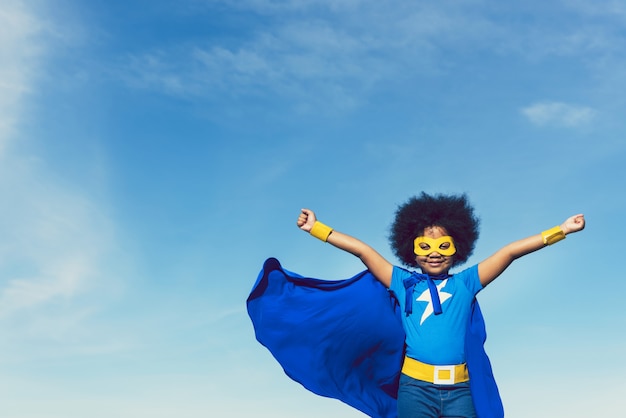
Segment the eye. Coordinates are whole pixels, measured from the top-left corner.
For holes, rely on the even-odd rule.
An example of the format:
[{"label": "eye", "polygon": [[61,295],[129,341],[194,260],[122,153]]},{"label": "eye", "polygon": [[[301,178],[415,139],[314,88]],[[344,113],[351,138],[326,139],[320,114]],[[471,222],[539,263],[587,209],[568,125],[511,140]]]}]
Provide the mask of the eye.
[{"label": "eye", "polygon": [[422,242],[422,243],[419,244],[420,248],[423,250],[428,250],[430,249],[430,245],[427,244]]},{"label": "eye", "polygon": [[442,243],[439,247],[440,249],[445,250],[450,248],[450,244],[449,242],[446,242]]}]

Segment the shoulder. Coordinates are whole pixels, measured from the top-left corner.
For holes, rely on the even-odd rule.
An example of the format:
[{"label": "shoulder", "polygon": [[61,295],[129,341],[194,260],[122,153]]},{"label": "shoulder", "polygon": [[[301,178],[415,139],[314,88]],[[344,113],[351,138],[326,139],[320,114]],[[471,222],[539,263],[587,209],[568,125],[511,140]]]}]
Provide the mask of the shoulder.
[{"label": "shoulder", "polygon": [[452,276],[456,279],[454,280],[460,281],[464,283],[466,287],[472,291],[472,293],[476,293],[483,288],[480,282],[478,271],[478,263],[472,266],[465,269],[458,273],[456,273]]},{"label": "shoulder", "polygon": [[413,275],[413,272],[401,267],[393,265],[392,276],[390,288],[392,289],[396,287],[400,288],[404,288],[403,284],[403,280]]},{"label": "shoulder", "polygon": [[415,273],[411,271],[402,267],[396,266],[394,264],[392,272],[392,281],[394,277],[403,278],[409,277]]}]

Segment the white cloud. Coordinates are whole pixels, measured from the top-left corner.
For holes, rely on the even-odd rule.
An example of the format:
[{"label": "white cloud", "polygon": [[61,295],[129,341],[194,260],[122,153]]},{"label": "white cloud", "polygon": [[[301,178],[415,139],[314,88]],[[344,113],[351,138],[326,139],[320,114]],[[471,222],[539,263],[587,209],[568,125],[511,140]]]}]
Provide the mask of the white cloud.
[{"label": "white cloud", "polygon": [[584,126],[592,122],[598,112],[591,107],[573,105],[561,102],[539,102],[524,108],[521,111],[528,119],[532,124],[539,126],[552,126],[572,128]]},{"label": "white cloud", "polygon": [[340,10],[353,10],[364,3],[364,0],[209,0],[207,4],[216,3],[220,3],[232,8],[246,10],[252,10],[259,13],[298,12],[310,12],[316,9],[327,9],[335,11]]},{"label": "white cloud", "polygon": [[296,98],[302,102],[314,102],[319,106],[330,103],[337,107],[349,108],[357,105],[360,92],[367,89],[381,74],[388,65],[381,60],[371,59],[367,67],[360,65],[368,53],[377,48],[350,34],[339,30],[326,23],[299,22],[285,25],[271,34],[267,33],[246,41],[235,47],[215,46],[186,48],[154,51],[130,57],[125,78],[131,85],[144,88],[152,88],[176,95],[208,98],[218,95],[233,98],[272,94],[282,97]]},{"label": "white cloud", "polygon": [[[111,252],[114,227],[105,210],[87,193],[57,177],[48,164],[41,150],[33,146],[27,127],[37,123],[28,112],[34,100],[41,99],[38,76],[44,73],[47,58],[54,53],[54,41],[49,35],[54,32],[54,23],[49,17],[41,18],[36,9],[28,9],[29,2],[7,1],[0,4],[0,81],[0,186],[0,308],[0,330],[6,338],[3,347],[11,346],[11,341],[38,334],[39,338],[59,337],[59,333],[72,333],[77,323],[85,317],[85,310],[73,302],[86,294],[103,279],[102,267],[105,257]],[[58,325],[58,329],[40,327],[42,322]],[[3,348],[3,358],[9,353]]]},{"label": "white cloud", "polygon": [[0,143],[0,156],[10,136],[13,132],[14,126],[23,96],[31,90],[30,82],[37,60],[41,53],[39,45],[32,41],[41,35],[42,25],[39,20],[27,11],[20,2],[8,1],[0,5],[0,50],[0,98]]},{"label": "white cloud", "polygon": [[594,17],[600,16],[605,17],[612,17],[620,19],[626,18],[626,4],[621,0],[597,0],[593,1],[583,0],[569,0],[568,6],[587,16]]},{"label": "white cloud", "polygon": [[[572,18],[559,25],[529,26],[523,23],[510,24],[509,15],[516,14],[514,9],[491,14],[477,2],[460,3],[451,1],[393,4],[389,2],[339,2],[331,0],[292,1],[250,0],[242,1],[216,0],[206,2],[208,8],[218,2],[229,9],[242,10],[260,17],[236,37],[221,38],[213,36],[178,45],[170,42],[142,52],[134,52],[120,71],[124,79],[133,86],[208,101],[219,96],[224,106],[224,96],[236,100],[284,98],[304,108],[325,109],[352,109],[366,103],[372,91],[405,83],[413,86],[428,82],[429,78],[464,71],[464,61],[452,61],[450,51],[463,51],[461,57],[500,56],[514,57],[533,63],[552,57],[568,56],[580,60],[581,68],[596,72],[614,72],[618,65],[623,43],[619,27],[610,21],[591,22],[583,20],[575,7],[563,9]],[[561,123],[576,124],[592,116],[586,109],[582,114],[571,110]],[[534,15],[538,20],[551,19],[551,8],[538,8]]]},{"label": "white cloud", "polygon": [[85,285],[83,281],[96,276],[96,264],[100,254],[107,250],[111,237],[109,222],[86,197],[81,196],[76,192],[56,185],[52,177],[38,165],[28,165],[17,155],[5,155],[0,170],[0,192],[3,197],[0,208],[3,214],[0,224],[1,235],[0,240],[0,319],[20,310],[32,308],[58,298],[71,298]]},{"label": "white cloud", "polygon": [[[334,1],[291,2],[252,1],[228,5],[233,8],[242,8],[261,15],[271,9],[271,18],[277,18],[275,24],[261,25],[235,39],[230,38],[224,42],[217,38],[198,39],[194,44],[169,45],[130,55],[120,75],[132,86],[159,90],[169,94],[205,99],[218,96],[236,99],[253,97],[289,98],[304,107],[346,109],[357,107],[366,100],[370,90],[390,82],[394,83],[426,73],[431,74],[442,71],[436,58],[442,45],[472,44],[493,34],[491,24],[471,11],[468,16],[464,8],[453,3],[420,6],[410,5],[368,4],[357,1],[340,6]],[[307,16],[298,13],[301,7],[307,7]]]}]

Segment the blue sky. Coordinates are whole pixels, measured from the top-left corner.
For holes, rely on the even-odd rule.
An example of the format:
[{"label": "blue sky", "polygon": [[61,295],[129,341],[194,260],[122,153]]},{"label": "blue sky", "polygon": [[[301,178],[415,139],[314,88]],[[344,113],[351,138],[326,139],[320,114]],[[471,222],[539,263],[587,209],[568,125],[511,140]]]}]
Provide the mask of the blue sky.
[{"label": "blue sky", "polygon": [[626,408],[623,355],[626,350],[626,313],[622,299],[626,286],[619,263],[624,228],[626,161],[626,2],[617,0],[528,1],[521,4],[497,1],[234,0],[34,1],[3,0],[0,6],[0,330],[0,416],[10,418],[195,417],[274,417],[363,416],[339,402],[314,396],[287,378],[268,352],[256,342],[245,308],[246,298],[266,257],[277,257],[287,269],[307,276],[334,279],[348,278],[363,269],[358,260],[308,236],[294,226],[301,206],[312,208],[325,223],[365,240],[394,262],[386,237],[396,206],[419,192],[467,193],[481,219],[481,236],[469,264],[478,262],[504,244],[559,224],[571,214],[585,213],[588,228],[556,245],[521,259],[479,296],[489,331],[487,346],[509,417],[604,416]]}]

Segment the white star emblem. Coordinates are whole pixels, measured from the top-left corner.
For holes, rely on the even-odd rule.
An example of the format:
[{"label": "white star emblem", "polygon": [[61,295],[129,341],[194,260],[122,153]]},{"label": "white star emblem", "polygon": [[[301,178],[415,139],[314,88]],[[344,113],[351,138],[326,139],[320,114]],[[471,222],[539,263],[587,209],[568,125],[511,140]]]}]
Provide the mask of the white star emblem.
[{"label": "white star emblem", "polygon": [[[426,318],[433,314],[433,305],[431,297],[429,288],[427,288],[415,301],[427,302],[428,304],[425,309],[421,318],[420,325],[422,325]],[[440,290],[446,285],[448,279],[444,279],[440,284],[436,286],[440,301],[441,305],[448,299],[453,295],[451,294]]]}]

